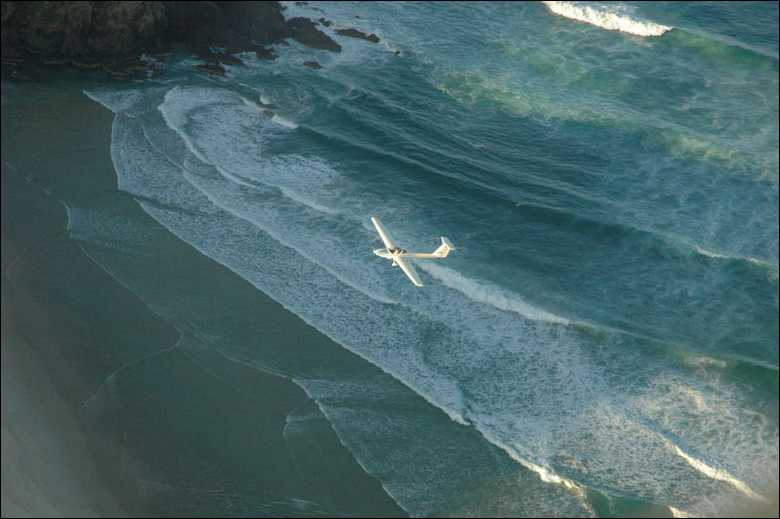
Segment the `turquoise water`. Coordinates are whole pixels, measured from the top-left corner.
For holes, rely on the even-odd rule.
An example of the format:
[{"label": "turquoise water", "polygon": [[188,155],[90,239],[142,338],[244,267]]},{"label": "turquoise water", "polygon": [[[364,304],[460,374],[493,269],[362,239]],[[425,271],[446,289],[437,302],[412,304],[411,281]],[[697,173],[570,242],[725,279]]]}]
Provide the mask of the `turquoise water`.
[{"label": "turquoise water", "polygon": [[[287,15],[321,16],[380,36],[380,45],[334,36],[345,49],[339,54],[280,45],[276,62],[258,61],[250,53],[222,79],[200,76],[186,57],[172,59],[164,76],[132,87],[111,85],[84,92],[115,113],[110,148],[120,188],[173,235],[230,269],[359,357],[346,368],[329,357],[247,351],[231,319],[210,320],[209,332],[247,362],[289,376],[306,391],[364,470],[378,478],[388,494],[411,515],[464,513],[478,514],[619,515],[632,513],[713,514],[738,501],[759,503],[776,494],[778,449],[778,6],[772,2],[589,5],[392,3],[288,5]],[[418,263],[426,288],[418,289],[370,251],[380,245],[368,219],[378,215],[405,248],[433,249],[440,234],[448,236],[459,249],[444,262]],[[70,207],[70,236],[89,245],[132,253],[146,234],[92,209]],[[427,410],[401,413],[410,400],[422,397]],[[315,72],[300,65],[313,58],[325,67]],[[442,412],[450,419],[444,424],[430,414]]]}]

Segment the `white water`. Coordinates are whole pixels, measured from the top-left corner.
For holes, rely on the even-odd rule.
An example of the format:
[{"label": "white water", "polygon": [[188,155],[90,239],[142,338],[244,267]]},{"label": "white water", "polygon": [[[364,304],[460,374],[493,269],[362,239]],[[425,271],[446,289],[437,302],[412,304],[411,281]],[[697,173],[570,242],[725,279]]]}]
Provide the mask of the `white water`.
[{"label": "white water", "polygon": [[488,304],[498,309],[514,312],[527,319],[543,321],[565,325],[571,323],[568,319],[534,307],[516,296],[507,292],[499,287],[487,282],[478,282],[464,276],[452,269],[433,262],[419,262],[418,266],[448,287],[456,290],[478,303]]},{"label": "white water", "polygon": [[657,24],[652,22],[636,20],[622,13],[616,11],[614,5],[603,5],[595,6],[576,4],[572,2],[544,1],[545,5],[552,13],[599,27],[607,30],[623,32],[639,36],[660,36],[672,29],[672,27]]},{"label": "white water", "polygon": [[[147,212],[182,239],[244,277],[330,337],[397,378],[459,423],[472,423],[483,436],[547,482],[568,490],[581,500],[580,482],[633,493],[658,502],[671,500],[690,510],[702,496],[723,491],[720,480],[747,494],[744,489],[687,460],[666,439],[623,415],[643,398],[628,391],[637,378],[648,377],[666,365],[645,364],[629,352],[613,357],[619,348],[593,352],[586,338],[566,327],[567,320],[525,303],[522,298],[445,267],[429,264],[423,270],[443,282],[417,292],[363,249],[374,237],[361,226],[354,186],[328,165],[311,157],[263,157],[264,143],[281,135],[267,124],[239,98],[223,90],[175,88],[165,94],[158,115],[151,105],[140,122],[117,115],[112,142],[112,155],[122,189],[174,206],[174,210],[141,202]],[[750,432],[738,427],[728,453],[709,452],[709,456],[738,455],[750,461],[756,454],[745,450],[750,442]],[[409,489],[397,483],[385,487],[411,510]],[[367,468],[378,462],[377,453],[359,451]],[[262,242],[254,234],[258,228],[275,239]],[[290,192],[305,193],[310,202],[289,196]],[[590,467],[576,464],[577,459],[589,459]],[[338,207],[338,215],[317,207]],[[571,476],[560,475],[554,465],[566,470]],[[721,407],[737,405],[732,400],[719,403]],[[137,105],[139,98],[119,106]],[[345,254],[329,254],[335,248]]]}]

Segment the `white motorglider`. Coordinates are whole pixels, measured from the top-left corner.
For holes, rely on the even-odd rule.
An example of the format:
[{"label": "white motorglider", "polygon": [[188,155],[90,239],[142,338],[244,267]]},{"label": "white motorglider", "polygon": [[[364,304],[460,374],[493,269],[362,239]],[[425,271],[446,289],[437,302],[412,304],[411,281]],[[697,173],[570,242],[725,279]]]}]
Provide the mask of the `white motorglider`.
[{"label": "white motorglider", "polygon": [[377,256],[391,260],[393,266],[399,266],[415,286],[422,288],[423,284],[410,259],[441,259],[446,258],[450,251],[456,249],[446,237],[441,237],[442,244],[431,253],[426,253],[410,252],[397,246],[393,241],[387,231],[376,217],[371,217],[372,222],[384,244],[386,248],[376,249],[373,251]]}]

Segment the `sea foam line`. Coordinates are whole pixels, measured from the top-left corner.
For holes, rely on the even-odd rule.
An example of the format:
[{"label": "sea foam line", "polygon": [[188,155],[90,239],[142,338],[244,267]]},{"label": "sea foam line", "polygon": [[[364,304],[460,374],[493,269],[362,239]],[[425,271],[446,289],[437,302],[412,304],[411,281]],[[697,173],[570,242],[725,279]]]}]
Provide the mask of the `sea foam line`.
[{"label": "sea foam line", "polygon": [[477,282],[462,275],[455,270],[430,263],[418,263],[417,265],[448,287],[462,293],[467,297],[477,302],[493,306],[501,310],[510,311],[529,319],[566,325],[570,324],[570,320],[535,307],[498,287],[484,282]]},{"label": "sea foam line", "polygon": [[713,479],[731,484],[735,488],[744,494],[753,499],[764,502],[769,502],[766,498],[752,490],[747,484],[733,476],[724,470],[715,468],[708,465],[704,462],[689,455],[673,443],[669,442],[669,445],[675,453],[688,463],[692,467],[699,472]]},{"label": "sea foam line", "polygon": [[672,29],[672,27],[661,25],[651,22],[646,22],[635,20],[627,16],[605,10],[601,10],[588,6],[581,6],[570,2],[544,1],[545,6],[553,13],[565,17],[593,25],[607,30],[623,32],[640,36],[660,36]]},{"label": "sea foam line", "polygon": [[729,255],[714,252],[694,244],[695,251],[701,255],[715,259],[732,260],[737,260],[746,261],[763,268],[770,269],[777,268],[770,262],[766,261],[749,256]]},{"label": "sea foam line", "polygon": [[578,496],[586,506],[589,506],[583,487],[570,479],[560,476],[548,468],[536,464],[526,459],[518,453],[516,449],[506,444],[491,434],[483,430],[477,426],[476,428],[485,439],[490,443],[504,450],[509,457],[527,469],[532,471],[537,474],[544,483],[560,485]]}]

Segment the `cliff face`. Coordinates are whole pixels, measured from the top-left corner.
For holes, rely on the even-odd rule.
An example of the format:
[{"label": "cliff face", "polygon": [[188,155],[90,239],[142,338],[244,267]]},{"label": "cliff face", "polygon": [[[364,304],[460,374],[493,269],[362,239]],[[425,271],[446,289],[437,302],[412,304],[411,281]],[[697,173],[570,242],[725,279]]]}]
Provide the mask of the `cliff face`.
[{"label": "cliff face", "polygon": [[286,38],[295,38],[303,43],[336,51],[340,50],[339,46],[307,19],[299,19],[290,25],[282,14],[283,8],[278,2],[242,1],[209,2],[205,1],[78,1],[24,2],[2,1],[2,35],[3,57],[11,59],[23,53],[40,55],[50,59],[73,58],[102,60],[108,57],[123,58],[138,55],[142,52],[153,53],[167,50],[174,42],[181,42],[190,50],[198,54],[208,53],[209,47],[222,47],[231,52],[259,49],[264,45],[278,42]]},{"label": "cliff face", "polygon": [[182,41],[193,51],[202,52],[213,46],[226,48],[230,52],[241,50],[250,50],[255,47],[275,43],[293,35],[282,13],[282,6],[277,2],[264,2],[226,1],[216,2],[194,1],[172,1],[163,3],[168,21],[166,36],[169,41]]},{"label": "cliff face", "polygon": [[158,51],[165,47],[166,41],[167,16],[162,2],[102,2],[82,1],[50,2],[2,2],[2,34],[3,54],[9,49],[18,49],[50,57],[90,57],[125,56],[144,51]]}]

